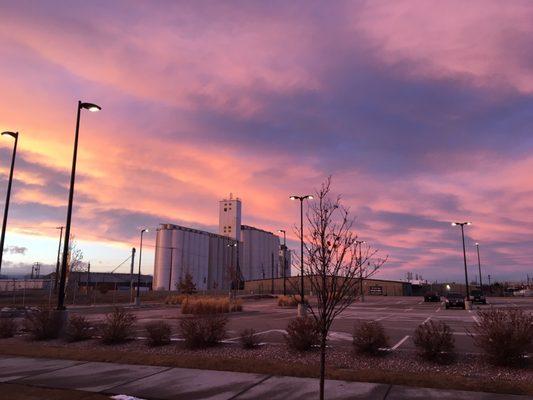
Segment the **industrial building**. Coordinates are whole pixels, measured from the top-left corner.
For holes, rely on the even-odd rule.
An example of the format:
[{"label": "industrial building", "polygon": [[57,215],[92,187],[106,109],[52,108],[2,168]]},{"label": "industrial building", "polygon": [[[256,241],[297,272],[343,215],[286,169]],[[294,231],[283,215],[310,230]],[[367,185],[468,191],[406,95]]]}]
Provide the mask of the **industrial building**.
[{"label": "industrial building", "polygon": [[219,202],[219,230],[217,234],[172,224],[161,224],[157,230],[155,256],[153,289],[158,290],[176,290],[178,283],[186,274],[190,274],[198,290],[220,290],[229,289],[236,278],[240,282],[248,280],[277,278],[290,275],[290,253],[285,246],[281,246],[279,237],[271,232],[241,224],[242,201],[230,195],[229,199],[224,199]]}]

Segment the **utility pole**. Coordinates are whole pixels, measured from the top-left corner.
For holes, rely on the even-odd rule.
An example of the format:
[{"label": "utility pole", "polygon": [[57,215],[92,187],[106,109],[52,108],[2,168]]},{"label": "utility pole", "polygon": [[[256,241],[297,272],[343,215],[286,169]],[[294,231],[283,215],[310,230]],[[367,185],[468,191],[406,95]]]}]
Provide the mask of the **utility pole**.
[{"label": "utility pole", "polygon": [[283,235],[283,243],[282,247],[283,255],[283,275],[282,273],[283,281],[283,295],[286,296],[286,279],[287,259],[286,254],[287,250],[286,241],[286,231],[281,229],[277,231],[284,234]]},{"label": "utility pole", "polygon": [[454,222],[453,221],[452,226],[460,226],[461,228],[462,240],[463,251],[464,265],[465,278],[466,292],[466,298],[469,303],[470,300],[469,286],[468,277],[467,266],[466,255],[466,251],[464,233],[464,226],[467,225],[471,225],[471,222]]},{"label": "utility pole", "polygon": [[271,294],[274,294],[274,255],[275,254],[271,253]]},{"label": "utility pole", "polygon": [[87,273],[86,286],[87,294],[89,294],[90,278],[90,262],[88,262],[87,267]]},{"label": "utility pole", "polygon": [[132,248],[130,271],[130,301],[133,302],[133,297],[134,291],[133,293],[134,277],[134,269],[135,255],[136,249],[134,248]]}]

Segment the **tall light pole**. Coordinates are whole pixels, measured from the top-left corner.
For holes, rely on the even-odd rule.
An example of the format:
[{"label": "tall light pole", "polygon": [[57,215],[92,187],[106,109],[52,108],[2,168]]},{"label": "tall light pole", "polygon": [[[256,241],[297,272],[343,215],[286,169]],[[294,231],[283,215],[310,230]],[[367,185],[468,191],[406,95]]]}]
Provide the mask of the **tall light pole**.
[{"label": "tall light pole", "polygon": [[312,200],[314,196],[310,195],[304,195],[302,196],[292,195],[288,198],[294,201],[295,200],[300,200],[300,215],[301,219],[300,230],[301,239],[300,266],[300,293],[301,299],[302,309],[303,311],[304,299],[304,250],[303,252],[304,244],[303,218],[303,201],[307,199]]},{"label": "tall light pole", "polygon": [[61,311],[65,309],[64,303],[67,265],[69,253],[69,245],[71,225],[74,191],[77,157],[79,134],[80,114],[82,109],[86,109],[92,112],[96,112],[101,110],[101,107],[95,104],[78,101],[76,126],[73,156],[70,183],[69,197],[65,230],[65,236],[63,249],[61,270],[57,309]]},{"label": "tall light pole", "polygon": [[467,225],[471,225],[471,222],[454,222],[450,225],[455,226],[459,226],[461,227],[462,239],[463,250],[464,266],[465,275],[466,291],[466,296],[468,302],[470,299],[469,286],[468,279],[467,266],[466,255],[466,251],[464,235],[464,226]]},{"label": "tall light pole", "polygon": [[481,293],[483,296],[483,291],[482,276],[481,272],[480,253],[479,244],[477,241],[475,244],[477,250],[478,266],[480,282],[480,287]]},{"label": "tall light pole", "polygon": [[141,228],[140,240],[139,257],[138,272],[137,281],[136,304],[138,307],[140,304],[140,293],[141,273],[142,253],[143,235],[145,232],[149,232],[149,229],[145,228],[143,228],[142,230]]},{"label": "tall light pole", "polygon": [[7,191],[4,212],[2,228],[0,242],[0,276],[1,274],[1,270],[3,254],[4,247],[5,235],[7,224],[9,205],[11,193],[12,184],[15,162],[17,146],[18,142],[18,132],[5,131],[0,134],[10,136],[14,138],[14,144],[12,156],[10,172]]},{"label": "tall light pole", "polygon": [[286,269],[287,265],[286,260],[286,254],[287,250],[286,241],[286,231],[282,229],[281,228],[278,232],[283,234],[283,248],[282,246],[283,252],[283,294],[285,297],[286,293]]},{"label": "tall light pole", "polygon": [[363,281],[362,254],[361,247],[362,249],[362,244],[366,243],[366,241],[364,241],[356,240],[356,244],[359,248],[359,263],[358,261],[360,272],[360,287],[361,297],[361,301],[364,302],[364,294]]},{"label": "tall light pole", "polygon": [[[233,242],[235,243],[231,243],[227,245],[227,247],[231,247],[236,249],[236,266],[235,277],[234,282],[231,283],[236,286],[233,290],[240,290],[240,281],[241,275],[239,258],[239,248],[238,241]],[[231,256],[232,264],[233,264],[233,252],[232,250]],[[233,265],[230,267],[233,268]]]},{"label": "tall light pole", "polygon": [[60,230],[60,236],[59,240],[57,256],[56,267],[54,283],[54,292],[57,292],[57,288],[59,276],[60,261],[60,257],[62,238],[64,226],[60,226],[55,228]]}]

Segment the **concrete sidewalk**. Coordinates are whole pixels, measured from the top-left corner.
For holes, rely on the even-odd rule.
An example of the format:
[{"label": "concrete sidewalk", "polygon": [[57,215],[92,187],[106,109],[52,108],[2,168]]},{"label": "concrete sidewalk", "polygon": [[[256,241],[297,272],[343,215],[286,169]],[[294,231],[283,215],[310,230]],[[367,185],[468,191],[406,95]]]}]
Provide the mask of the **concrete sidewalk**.
[{"label": "concrete sidewalk", "polygon": [[[247,399],[262,400],[308,400],[318,397],[318,380],[305,378],[284,377],[244,373],[122,364],[19,357],[0,356],[0,382],[10,382],[52,388],[61,388],[103,393],[111,395],[122,394],[153,400],[182,399],[243,400]],[[326,380],[326,399],[331,400],[349,399],[396,400],[404,399],[475,400],[533,400],[532,396],[502,395],[474,392],[420,388],[381,384]]]}]

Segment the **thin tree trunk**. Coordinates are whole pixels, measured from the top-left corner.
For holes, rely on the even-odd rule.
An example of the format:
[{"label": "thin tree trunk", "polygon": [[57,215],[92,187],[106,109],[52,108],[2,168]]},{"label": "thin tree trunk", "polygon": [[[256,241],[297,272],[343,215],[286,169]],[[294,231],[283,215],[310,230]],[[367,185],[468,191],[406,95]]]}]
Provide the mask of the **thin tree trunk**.
[{"label": "thin tree trunk", "polygon": [[322,332],[321,338],[320,353],[320,400],[324,400],[324,394],[325,374],[325,362],[326,348],[327,332]]}]

